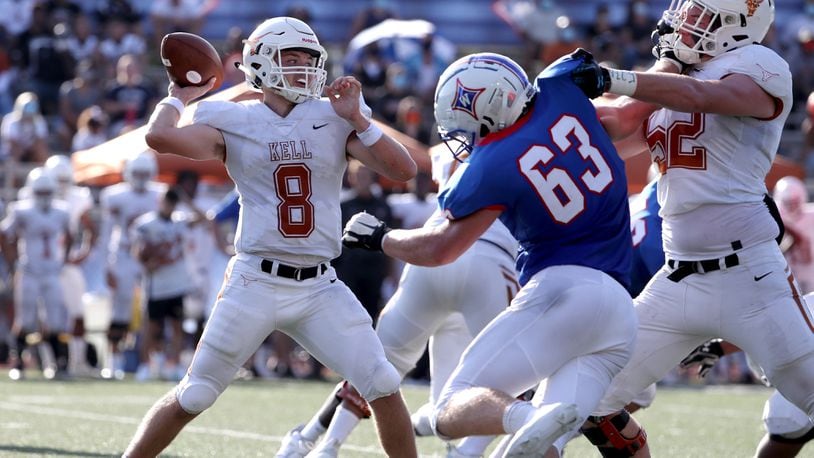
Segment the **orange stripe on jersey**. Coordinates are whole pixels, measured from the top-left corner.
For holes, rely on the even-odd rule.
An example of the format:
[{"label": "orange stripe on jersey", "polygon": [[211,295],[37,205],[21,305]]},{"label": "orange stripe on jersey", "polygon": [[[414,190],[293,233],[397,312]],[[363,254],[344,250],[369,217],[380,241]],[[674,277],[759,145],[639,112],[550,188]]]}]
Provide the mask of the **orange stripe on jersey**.
[{"label": "orange stripe on jersey", "polygon": [[814,333],[814,325],[812,325],[811,317],[809,315],[807,306],[803,303],[796,287],[795,282],[793,275],[790,273],[787,280],[792,291],[793,298],[795,301],[799,310],[803,317],[811,332]]}]

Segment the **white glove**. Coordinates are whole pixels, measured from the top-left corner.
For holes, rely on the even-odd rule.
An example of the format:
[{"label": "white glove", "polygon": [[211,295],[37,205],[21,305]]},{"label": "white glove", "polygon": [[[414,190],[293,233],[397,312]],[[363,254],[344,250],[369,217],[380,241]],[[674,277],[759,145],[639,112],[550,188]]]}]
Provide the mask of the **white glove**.
[{"label": "white glove", "polygon": [[374,216],[365,212],[361,212],[352,216],[344,228],[342,239],[343,245],[349,248],[363,248],[372,251],[382,251],[382,240],[385,234],[390,230],[385,223],[379,220]]}]

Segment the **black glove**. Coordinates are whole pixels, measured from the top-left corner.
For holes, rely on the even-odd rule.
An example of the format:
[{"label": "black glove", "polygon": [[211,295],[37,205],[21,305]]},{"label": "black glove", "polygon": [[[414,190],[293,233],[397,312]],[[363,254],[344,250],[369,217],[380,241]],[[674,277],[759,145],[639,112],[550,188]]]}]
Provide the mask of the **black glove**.
[{"label": "black glove", "polygon": [[725,353],[721,344],[722,339],[713,339],[701,345],[694,350],[679,363],[679,367],[686,368],[694,364],[700,364],[698,373],[701,378],[705,377],[711,369]]},{"label": "black glove", "polygon": [[365,212],[361,212],[354,215],[347,223],[344,229],[342,239],[343,245],[349,248],[361,248],[373,251],[382,251],[382,241],[385,234],[391,230],[381,221],[374,216]]},{"label": "black glove", "polygon": [[651,34],[651,41],[653,45],[652,53],[658,60],[665,60],[673,64],[679,69],[679,73],[683,73],[689,64],[683,62],[677,58],[673,49],[668,40],[675,40],[675,32],[673,27],[667,23],[664,19],[660,19],[657,24],[655,29]]},{"label": "black glove", "polygon": [[580,60],[583,62],[571,72],[571,77],[573,81],[583,92],[588,97],[592,99],[600,96],[606,92],[610,85],[610,76],[608,70],[597,63],[591,53],[582,48],[579,48],[569,56],[576,60]]}]

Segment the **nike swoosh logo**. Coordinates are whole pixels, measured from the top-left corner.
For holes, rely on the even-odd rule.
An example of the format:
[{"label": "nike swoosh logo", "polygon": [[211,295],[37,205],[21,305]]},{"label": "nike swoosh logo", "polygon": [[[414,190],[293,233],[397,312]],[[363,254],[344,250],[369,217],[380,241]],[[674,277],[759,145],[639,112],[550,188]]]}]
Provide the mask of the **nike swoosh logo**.
[{"label": "nike swoosh logo", "polygon": [[316,130],[320,129],[328,125],[328,123],[324,123],[326,124],[316,125],[317,124],[312,125],[312,127],[315,131]]},{"label": "nike swoosh logo", "polygon": [[332,279],[331,278],[330,283],[335,283],[337,279]]},{"label": "nike swoosh logo", "polygon": [[374,229],[378,226],[372,226],[361,222],[357,223],[359,224],[370,229]]},{"label": "nike swoosh logo", "polygon": [[754,276],[753,278],[756,282],[761,280],[772,273],[772,271],[769,272],[760,276]]}]

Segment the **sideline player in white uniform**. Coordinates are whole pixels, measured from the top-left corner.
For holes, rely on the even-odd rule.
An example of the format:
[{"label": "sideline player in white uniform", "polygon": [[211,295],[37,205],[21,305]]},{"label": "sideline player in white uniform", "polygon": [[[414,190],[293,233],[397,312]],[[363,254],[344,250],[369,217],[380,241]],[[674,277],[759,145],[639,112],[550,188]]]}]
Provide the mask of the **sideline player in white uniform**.
[{"label": "sideline player in white uniform", "polygon": [[[519,288],[514,265],[518,244],[503,224],[497,220],[464,255],[453,263],[437,267],[405,266],[397,289],[382,311],[376,330],[383,344],[387,358],[396,368],[402,378],[414,368],[430,339],[431,382],[430,407],[439,398],[440,391],[468,344],[492,319],[505,309]],[[305,426],[300,426],[290,431],[277,454],[278,458],[302,458],[313,448],[309,456],[320,457],[336,457],[340,447],[361,419],[369,416],[351,387],[340,383],[339,389],[331,394],[324,405]],[[433,178],[443,186],[458,163],[445,147],[432,149]],[[414,426],[420,435],[430,435],[426,407],[417,415],[412,415]],[[479,439],[476,444],[459,445],[467,454],[480,455],[491,441],[491,437],[486,440]],[[446,219],[439,209],[425,223],[425,227],[437,227]],[[314,448],[314,444],[324,432],[326,436]],[[324,423],[330,421],[327,432]]]},{"label": "sideline player in white uniform", "polygon": [[103,213],[102,228],[109,235],[107,281],[112,293],[112,318],[108,332],[109,352],[102,371],[102,377],[119,379],[123,377],[123,358],[121,345],[128,333],[133,317],[135,292],[139,285],[142,271],[140,263],[132,256],[130,234],[132,224],[140,215],[157,210],[160,198],[165,189],[164,185],[152,181],[157,173],[157,164],[154,154],[148,150],[129,159],[124,166],[124,182],[106,188],[101,192],[100,201]]},{"label": "sideline player in white uniform", "polygon": [[781,217],[785,225],[789,239],[793,241],[785,252],[789,265],[803,292],[808,293],[814,291],[814,204],[808,203],[808,194],[805,184],[798,178],[791,176],[780,178],[775,185],[773,192],[773,196],[778,205]]},{"label": "sideline player in white uniform", "polygon": [[60,277],[69,317],[69,324],[72,336],[69,346],[69,372],[74,375],[84,372],[88,374],[90,369],[86,362],[87,343],[84,339],[84,315],[82,298],[86,290],[86,280],[80,265],[94,247],[98,238],[98,229],[91,219],[90,214],[94,204],[89,188],[74,185],[72,161],[67,156],[53,155],[45,162],[44,167],[55,179],[57,183],[56,199],[63,201],[70,214],[70,230],[78,251],[86,255],[69,260],[63,268]]},{"label": "sideline player in white uniform", "polygon": [[[169,189],[164,194],[157,211],[147,213],[139,217],[133,224],[131,238],[135,257],[143,265],[143,290],[146,297],[146,321],[142,328],[143,341],[140,350],[140,365],[136,374],[137,381],[145,381],[158,376],[170,380],[177,381],[181,379],[187,367],[180,367],[180,355],[183,335],[182,322],[184,315],[184,297],[189,291],[189,276],[184,250],[184,244],[189,228],[183,212],[174,211],[181,198],[175,189]],[[167,345],[162,345],[165,333],[165,323],[171,329],[171,337]]]},{"label": "sideline player in white uniform", "polygon": [[[239,369],[273,330],[284,331],[324,364],[352,382],[373,409],[382,446],[390,457],[416,457],[415,442],[406,406],[400,394],[398,371],[388,362],[369,316],[345,284],[338,280],[329,262],[340,254],[341,222],[339,194],[349,155],[392,180],[407,181],[416,174],[416,166],[403,145],[384,134],[369,120],[370,112],[361,102],[361,84],[352,77],[340,77],[326,88],[325,52],[309,25],[292,17],[275,17],[260,24],[245,42],[241,68],[251,86],[263,92],[263,101],[199,102],[190,125],[175,127],[186,104],[212,88],[212,81],[202,87],[169,87],[170,96],[159,103],[149,122],[146,141],[154,150],[199,159],[222,159],[240,194],[241,205],[234,256],[230,262],[221,293],[204,330],[187,376],[149,410],[125,454],[131,457],[154,456],[164,449],[190,420],[212,405]],[[324,87],[328,98],[320,98]]]},{"label": "sideline player in white uniform", "polygon": [[599,108],[600,118],[620,146],[620,152],[635,153],[648,149],[660,170],[658,193],[663,221],[663,242],[667,262],[635,300],[639,323],[636,347],[632,358],[612,384],[586,428],[622,433],[604,434],[608,441],[595,440],[601,451],[619,456],[650,454],[641,428],[620,410],[637,393],[660,378],[693,349],[711,337],[721,337],[746,351],[784,396],[810,415],[814,413],[814,320],[801,300],[802,294],[776,242],[780,230],[776,207],[766,193],[765,178],[776,153],[782,131],[792,103],[791,77],[787,63],[773,51],[758,44],[770,28],[774,15],[774,1],[676,0],[663,15],[664,25],[659,45],[660,61],[671,61],[673,71],[684,71],[684,75],[607,70],[592,62],[574,70],[572,76],[596,97],[605,91],[634,97],[616,99],[615,106]]},{"label": "sideline player in white uniform", "polygon": [[[12,272],[16,271],[14,292],[15,318],[12,332],[13,338],[12,358],[14,366],[9,375],[13,380],[23,378],[21,354],[26,344],[26,335],[40,330],[39,321],[41,304],[45,317],[42,335],[52,348],[56,361],[56,375],[66,375],[68,360],[68,348],[67,344],[68,318],[59,278],[70,246],[69,214],[62,204],[54,201],[57,185],[52,176],[41,168],[35,168],[29,173],[26,185],[33,197],[14,202],[9,208],[8,214],[0,226],[0,240],[4,257]],[[53,376],[52,368],[46,368],[46,378]]]}]

